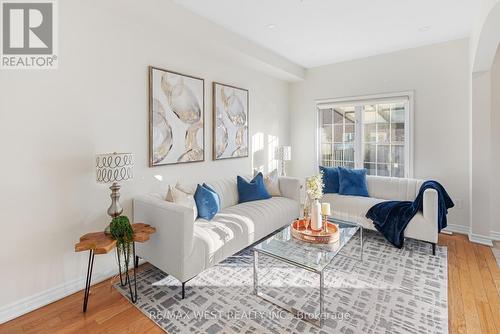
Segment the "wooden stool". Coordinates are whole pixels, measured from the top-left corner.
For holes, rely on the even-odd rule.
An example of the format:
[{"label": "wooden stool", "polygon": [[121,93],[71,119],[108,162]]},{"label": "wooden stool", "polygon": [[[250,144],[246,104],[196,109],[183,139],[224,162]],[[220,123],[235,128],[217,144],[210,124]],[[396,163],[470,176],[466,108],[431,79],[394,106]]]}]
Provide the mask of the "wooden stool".
[{"label": "wooden stool", "polygon": [[[83,307],[83,311],[86,313],[90,289],[92,272],[95,254],[106,254],[116,247],[116,240],[112,238],[112,236],[104,233],[104,232],[87,233],[80,237],[80,241],[75,246],[75,252],[89,251],[89,257],[85,290]],[[131,300],[134,304],[137,300],[136,269],[138,265],[138,259],[135,255],[135,242],[145,242],[149,240],[150,235],[156,232],[155,228],[143,223],[134,223],[132,227],[134,234],[132,245],[132,251],[134,263],[133,269],[134,281],[134,292],[133,292],[128,270],[125,273],[125,282],[122,278],[122,269],[119,262],[119,266],[120,282],[122,286],[128,284],[130,292]]]}]

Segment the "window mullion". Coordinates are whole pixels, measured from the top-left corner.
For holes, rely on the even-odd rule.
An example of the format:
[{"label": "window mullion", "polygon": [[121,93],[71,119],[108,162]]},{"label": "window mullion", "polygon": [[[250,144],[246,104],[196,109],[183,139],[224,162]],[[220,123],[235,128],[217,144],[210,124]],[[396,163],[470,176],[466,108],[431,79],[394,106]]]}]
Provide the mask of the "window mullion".
[{"label": "window mullion", "polygon": [[379,141],[378,122],[379,104],[375,105],[375,162],[375,175],[379,176],[378,175],[378,143]]},{"label": "window mullion", "polygon": [[355,134],[354,138],[355,156],[355,168],[362,168],[363,164],[363,146],[362,142],[363,138],[363,122],[364,118],[363,111],[363,106],[355,106]]},{"label": "window mullion", "polygon": [[389,173],[389,176],[392,177],[393,161],[394,158],[392,154],[392,147],[393,143],[392,136],[392,119],[393,109],[393,105],[391,104],[389,108],[389,147],[388,154],[389,160],[388,158],[389,165],[388,169]]}]

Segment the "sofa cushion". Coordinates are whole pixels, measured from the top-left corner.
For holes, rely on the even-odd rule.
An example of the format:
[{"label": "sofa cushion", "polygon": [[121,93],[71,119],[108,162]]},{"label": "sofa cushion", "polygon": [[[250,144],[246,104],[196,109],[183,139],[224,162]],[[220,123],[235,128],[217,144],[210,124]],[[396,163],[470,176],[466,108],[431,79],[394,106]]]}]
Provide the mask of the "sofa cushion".
[{"label": "sofa cushion", "polygon": [[337,194],[325,194],[321,201],[330,203],[331,207],[332,215],[335,218],[349,221],[353,221],[362,224],[365,228],[374,229],[373,222],[365,217],[367,211],[375,204],[385,201],[384,199],[379,199],[370,197],[348,196]]},{"label": "sofa cushion", "polygon": [[420,187],[424,181],[419,179],[397,178],[374,176],[369,175],[366,177],[369,195],[371,197],[389,200],[405,200],[412,201],[415,199]]},{"label": "sofa cushion", "polygon": [[223,209],[215,215],[211,221],[200,219],[196,220],[194,226],[195,248],[202,249],[205,255],[206,267],[212,265],[237,252],[243,248],[275,231],[279,228],[291,223],[292,220],[296,218],[299,212],[299,203],[284,197],[274,197],[269,199],[247,202]]},{"label": "sofa cushion", "polygon": [[222,209],[238,204],[238,199],[237,182],[235,176],[224,178],[219,180],[206,182],[207,184],[219,194],[220,200],[220,205]]},{"label": "sofa cushion", "polygon": [[198,185],[195,193],[194,197],[198,211],[198,216],[205,219],[211,220],[220,209],[220,200],[218,194],[211,188],[205,184],[201,185]]},{"label": "sofa cushion", "polygon": [[339,171],[339,194],[343,195],[362,196],[367,197],[369,196],[367,187],[366,178],[366,169],[347,169],[342,167],[338,167]]},{"label": "sofa cushion", "polygon": [[242,203],[251,201],[268,199],[271,197],[265,186],[262,173],[259,173],[249,182],[242,177],[237,175],[237,186],[239,199],[239,203]]},{"label": "sofa cushion", "polygon": [[[372,230],[376,230],[372,221],[366,217],[366,212],[374,205],[387,200],[370,197],[348,196],[337,194],[325,194],[322,199],[323,202],[327,202],[331,204],[333,218],[359,223],[365,228]],[[420,240],[432,240],[432,235],[437,233],[437,226],[433,226],[431,222],[424,219],[422,212],[418,212],[410,222],[405,231],[405,236],[407,235]]]},{"label": "sofa cushion", "polygon": [[324,193],[338,193],[339,191],[339,171],[338,167],[326,167],[320,166],[319,168],[322,173],[323,177],[323,181],[324,185],[323,190]]}]

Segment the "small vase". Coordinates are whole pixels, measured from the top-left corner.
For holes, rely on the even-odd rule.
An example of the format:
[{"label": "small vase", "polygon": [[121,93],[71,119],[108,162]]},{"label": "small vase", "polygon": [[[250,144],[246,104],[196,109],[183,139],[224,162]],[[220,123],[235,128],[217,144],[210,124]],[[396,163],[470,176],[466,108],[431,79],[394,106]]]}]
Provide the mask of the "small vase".
[{"label": "small vase", "polygon": [[321,205],[318,200],[314,200],[312,204],[311,205],[311,229],[315,231],[320,231],[322,228],[322,220],[321,209]]}]

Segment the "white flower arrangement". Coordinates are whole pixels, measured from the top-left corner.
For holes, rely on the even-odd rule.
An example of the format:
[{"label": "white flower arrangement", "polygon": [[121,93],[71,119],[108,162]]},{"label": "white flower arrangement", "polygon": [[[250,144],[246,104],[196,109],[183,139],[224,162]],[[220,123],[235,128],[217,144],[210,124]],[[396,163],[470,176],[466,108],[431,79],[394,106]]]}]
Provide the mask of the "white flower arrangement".
[{"label": "white flower arrangement", "polygon": [[318,200],[322,198],[323,194],[323,188],[324,186],[322,174],[321,172],[320,174],[306,178],[306,192],[308,196],[311,200]]}]

